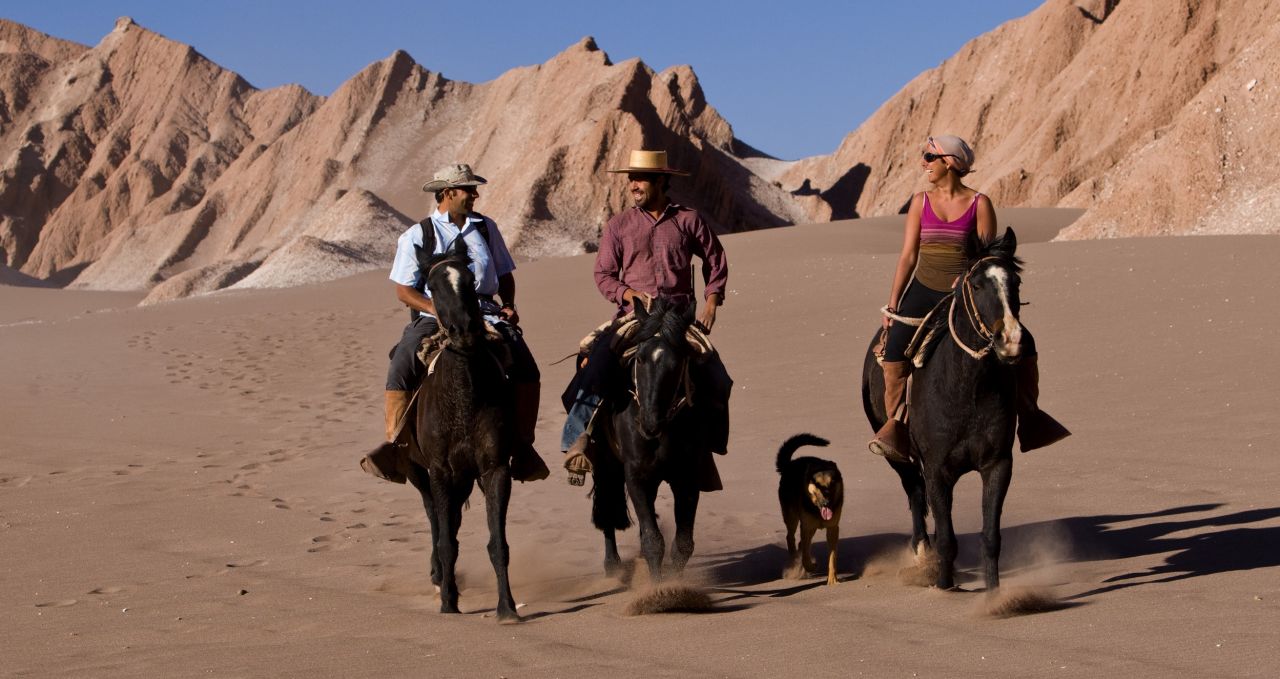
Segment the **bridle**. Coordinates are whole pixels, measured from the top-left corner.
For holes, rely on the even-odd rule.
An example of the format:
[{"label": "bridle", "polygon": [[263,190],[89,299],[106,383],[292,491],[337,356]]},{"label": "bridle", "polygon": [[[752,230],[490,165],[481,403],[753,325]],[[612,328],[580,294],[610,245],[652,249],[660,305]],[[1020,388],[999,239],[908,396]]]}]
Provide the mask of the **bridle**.
[{"label": "bridle", "polygon": [[994,347],[996,337],[994,332],[989,329],[982,319],[977,307],[972,287],[971,279],[973,275],[984,262],[998,260],[998,257],[985,257],[975,262],[964,276],[959,287],[959,298],[964,306],[964,316],[972,330],[987,342],[977,350],[971,348],[956,334],[954,321],[957,297],[954,292],[948,315],[948,325],[952,339],[970,356],[979,360],[986,356]]},{"label": "bridle", "polygon": [[[683,409],[692,405],[693,388],[690,373],[690,356],[686,354],[681,359],[680,371],[681,375],[673,401],[666,413],[665,420],[671,420]],[[630,359],[632,370],[632,387],[629,391],[636,405],[642,407],[638,393],[638,362],[635,355],[638,351],[638,343],[623,354]],[[662,333],[656,332],[653,337],[659,337]]]},{"label": "bridle", "polygon": [[[996,335],[983,321],[976,305],[971,279],[982,264],[989,261],[1000,261],[1001,257],[987,256],[976,261],[963,276],[957,290],[949,294],[950,302],[947,312],[947,325],[952,340],[967,354],[976,360],[980,360],[987,356],[994,348]],[[969,326],[986,343],[976,349],[969,346],[959,335],[956,330],[957,300],[963,306],[963,315]],[[889,310],[887,306],[882,308],[882,314],[898,322],[923,329],[929,325],[929,320],[941,305],[922,318],[906,317]],[[922,341],[918,341],[921,330],[917,331],[909,346],[927,346],[932,339],[937,326],[927,331]]]}]

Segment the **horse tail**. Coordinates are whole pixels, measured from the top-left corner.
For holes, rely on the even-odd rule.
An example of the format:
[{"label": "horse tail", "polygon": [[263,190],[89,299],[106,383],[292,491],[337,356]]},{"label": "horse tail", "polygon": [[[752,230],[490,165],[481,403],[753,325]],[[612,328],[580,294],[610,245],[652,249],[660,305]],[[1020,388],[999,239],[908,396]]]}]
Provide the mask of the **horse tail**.
[{"label": "horse tail", "polygon": [[779,450],[776,461],[776,466],[778,473],[782,473],[785,466],[791,459],[797,449],[803,446],[809,445],[816,446],[829,446],[829,441],[811,434],[803,433],[791,437],[783,443]]}]

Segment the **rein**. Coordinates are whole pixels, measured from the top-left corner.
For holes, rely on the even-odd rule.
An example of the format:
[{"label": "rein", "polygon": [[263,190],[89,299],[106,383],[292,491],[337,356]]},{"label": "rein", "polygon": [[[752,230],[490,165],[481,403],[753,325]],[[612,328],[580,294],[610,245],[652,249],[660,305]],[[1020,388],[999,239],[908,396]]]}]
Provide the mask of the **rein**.
[{"label": "rein", "polygon": [[[963,276],[959,290],[959,300],[963,303],[965,319],[973,331],[986,342],[981,348],[973,349],[957,334],[955,320],[957,304],[957,292],[949,293],[950,303],[947,315],[947,326],[952,340],[967,354],[976,360],[980,360],[989,354],[995,344],[995,335],[986,325],[978,312],[970,279],[979,266],[988,261],[1000,259],[996,257],[984,257],[975,262]],[[932,314],[917,318],[902,316],[890,310],[887,305],[881,309],[882,315],[907,325],[920,328]]]},{"label": "rein", "polygon": [[[684,392],[673,401],[666,414],[666,419],[671,420],[684,408],[693,405],[692,396],[693,390],[689,367],[691,357],[685,356],[681,361],[681,377],[680,382],[677,386],[677,393]],[[631,360],[632,368],[632,388],[629,392],[637,406],[643,407],[639,399],[638,391],[635,387],[638,383],[638,365],[634,358],[634,347]]]}]

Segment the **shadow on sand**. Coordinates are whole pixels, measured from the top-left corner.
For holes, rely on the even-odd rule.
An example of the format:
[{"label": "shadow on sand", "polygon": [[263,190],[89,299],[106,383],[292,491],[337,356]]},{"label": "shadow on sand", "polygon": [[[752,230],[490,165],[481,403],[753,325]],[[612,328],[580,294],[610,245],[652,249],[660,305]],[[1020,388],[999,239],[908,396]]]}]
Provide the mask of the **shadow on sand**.
[{"label": "shadow on sand", "polygon": [[[1103,514],[1004,527],[1001,572],[1007,575],[1053,563],[1112,561],[1167,554],[1160,565],[1110,576],[1100,586],[1067,598],[1073,602],[1125,588],[1177,581],[1207,575],[1280,566],[1280,526],[1252,527],[1248,526],[1280,518],[1280,507],[1221,513],[1222,504],[1195,504],[1136,514]],[[821,577],[813,581],[786,581],[781,578],[787,563],[786,549],[779,543],[708,555],[707,575],[717,591],[735,595],[729,599],[751,597],[787,597],[825,584]],[[878,534],[841,539],[838,556],[842,581],[854,580],[862,574],[869,558],[907,548],[909,537],[904,534]],[[957,559],[957,581],[965,582],[980,580],[979,533],[960,534],[960,552]],[[826,544],[814,544],[814,559],[820,566],[826,562]]]}]

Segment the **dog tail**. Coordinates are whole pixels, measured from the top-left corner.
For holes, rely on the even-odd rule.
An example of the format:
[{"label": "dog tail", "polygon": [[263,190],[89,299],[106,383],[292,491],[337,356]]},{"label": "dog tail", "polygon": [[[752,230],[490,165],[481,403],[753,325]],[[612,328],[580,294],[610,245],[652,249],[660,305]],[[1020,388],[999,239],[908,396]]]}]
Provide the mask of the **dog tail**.
[{"label": "dog tail", "polygon": [[783,443],[777,455],[776,464],[777,471],[781,474],[786,464],[790,461],[796,450],[803,446],[809,445],[816,446],[829,446],[829,441],[820,437],[811,434],[806,433],[793,436]]}]

